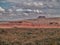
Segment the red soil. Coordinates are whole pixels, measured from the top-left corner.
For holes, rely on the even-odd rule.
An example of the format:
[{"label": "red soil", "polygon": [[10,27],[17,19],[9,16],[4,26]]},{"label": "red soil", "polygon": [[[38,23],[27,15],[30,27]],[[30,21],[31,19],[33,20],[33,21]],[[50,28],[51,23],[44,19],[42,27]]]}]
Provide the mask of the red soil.
[{"label": "red soil", "polygon": [[60,28],[60,25],[55,25],[51,24],[53,25],[47,24],[43,24],[37,23],[39,24],[34,24],[30,22],[31,23],[25,22],[21,23],[4,23],[6,24],[2,23],[4,24],[0,24],[0,28]]},{"label": "red soil", "polygon": [[33,19],[29,20],[17,21],[11,21],[0,23],[0,28],[60,28],[60,18],[41,18],[39,19]]}]

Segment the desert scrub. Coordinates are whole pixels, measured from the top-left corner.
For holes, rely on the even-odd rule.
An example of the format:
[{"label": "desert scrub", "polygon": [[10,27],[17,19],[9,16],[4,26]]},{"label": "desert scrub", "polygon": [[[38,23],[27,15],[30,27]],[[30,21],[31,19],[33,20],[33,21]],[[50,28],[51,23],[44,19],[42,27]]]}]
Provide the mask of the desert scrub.
[{"label": "desert scrub", "polygon": [[4,40],[0,40],[0,45],[10,45],[12,44],[8,41]]},{"label": "desert scrub", "polygon": [[7,31],[4,29],[0,29],[0,34],[7,34]]},{"label": "desert scrub", "polygon": [[45,45],[52,45],[52,41],[54,41],[54,39],[48,38],[43,40],[44,44]]},{"label": "desert scrub", "polygon": [[23,45],[20,43],[16,42],[10,43],[12,42],[0,42],[0,45]]},{"label": "desert scrub", "polygon": [[26,31],[27,35],[32,35],[32,32],[27,32]]},{"label": "desert scrub", "polygon": [[43,42],[40,40],[36,40],[34,41],[35,45],[42,45]]},{"label": "desert scrub", "polygon": [[[55,42],[56,42],[56,45],[60,45],[60,29],[56,29],[56,28],[54,29],[51,28],[51,29],[49,29],[47,28],[47,29],[43,29],[42,27],[41,29],[36,29],[36,28],[35,29],[34,28],[32,29],[32,28],[27,28],[26,30],[25,28],[11,28],[11,29],[0,29],[0,38],[1,40],[0,40],[0,45],[55,45]],[[33,42],[33,44],[31,44],[31,42],[29,42],[29,41],[32,41]],[[43,39],[43,40],[40,40],[39,38]],[[23,44],[22,43],[27,42],[27,43]],[[43,38],[43,36],[46,36]],[[50,37],[50,36],[53,36],[53,37]],[[49,38],[52,38],[52,39],[49,39]],[[46,40],[45,38],[47,38]],[[11,39],[13,40],[11,41]],[[12,41],[14,41],[13,43]],[[22,43],[19,42],[22,42]],[[8,37],[6,38],[6,37]],[[7,35],[6,35],[7,34]],[[57,36],[56,35],[57,35]],[[2,38],[3,37],[3,38]],[[5,38],[4,37],[5,37]],[[59,38],[58,38],[59,37]],[[16,40],[15,39],[16,39]],[[28,41],[28,42],[27,41]],[[52,44],[53,43],[53,44]]]},{"label": "desert scrub", "polygon": [[27,42],[29,43],[22,44],[25,45],[35,45],[31,42]]},{"label": "desert scrub", "polygon": [[55,40],[57,44],[58,45],[60,45],[60,38],[56,38]]},{"label": "desert scrub", "polygon": [[14,41],[16,42],[11,42],[11,45],[22,45],[22,43],[20,42]]},{"label": "desert scrub", "polygon": [[31,38],[31,37],[30,33],[24,32],[23,33],[22,32],[20,36],[24,39],[28,39]]},{"label": "desert scrub", "polygon": [[22,43],[17,41],[12,42],[7,40],[1,40],[0,38],[0,45],[22,45]]}]

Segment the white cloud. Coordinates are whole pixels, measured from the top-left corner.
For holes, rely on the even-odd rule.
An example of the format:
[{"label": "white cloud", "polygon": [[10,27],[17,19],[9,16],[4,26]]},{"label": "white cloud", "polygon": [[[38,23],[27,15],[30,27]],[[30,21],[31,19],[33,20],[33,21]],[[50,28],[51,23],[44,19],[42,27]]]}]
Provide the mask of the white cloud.
[{"label": "white cloud", "polygon": [[16,2],[14,3],[18,2],[21,2],[23,0],[6,0],[10,2]]},{"label": "white cloud", "polygon": [[16,9],[16,11],[23,11],[23,9]]},{"label": "white cloud", "polygon": [[4,11],[6,10],[1,7],[0,8],[0,11]]}]

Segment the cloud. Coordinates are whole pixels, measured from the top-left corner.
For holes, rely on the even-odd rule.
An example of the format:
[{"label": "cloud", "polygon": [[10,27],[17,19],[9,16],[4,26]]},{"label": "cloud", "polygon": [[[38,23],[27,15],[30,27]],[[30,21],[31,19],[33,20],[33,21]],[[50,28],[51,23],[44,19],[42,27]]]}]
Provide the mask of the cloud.
[{"label": "cloud", "polygon": [[21,0],[6,0],[9,2],[19,2],[23,0]]},{"label": "cloud", "polygon": [[1,7],[0,8],[0,11],[4,11],[6,10]]}]

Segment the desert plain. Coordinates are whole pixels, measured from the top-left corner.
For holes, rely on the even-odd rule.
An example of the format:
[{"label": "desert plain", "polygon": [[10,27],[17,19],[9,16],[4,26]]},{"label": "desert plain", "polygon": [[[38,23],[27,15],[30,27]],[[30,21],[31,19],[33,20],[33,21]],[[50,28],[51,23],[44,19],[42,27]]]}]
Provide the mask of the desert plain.
[{"label": "desert plain", "polygon": [[36,19],[31,19],[19,21],[1,21],[0,24],[0,45],[60,45],[60,18],[40,18]]}]

